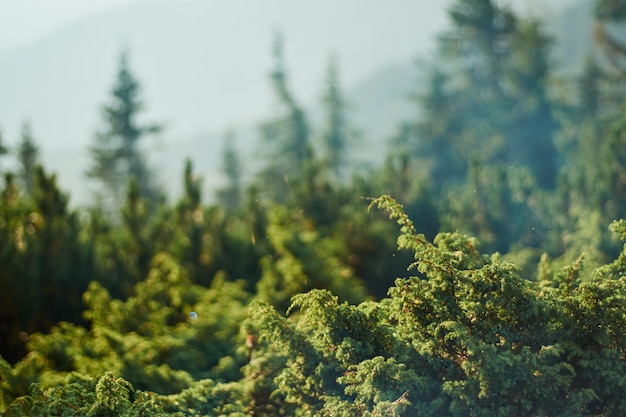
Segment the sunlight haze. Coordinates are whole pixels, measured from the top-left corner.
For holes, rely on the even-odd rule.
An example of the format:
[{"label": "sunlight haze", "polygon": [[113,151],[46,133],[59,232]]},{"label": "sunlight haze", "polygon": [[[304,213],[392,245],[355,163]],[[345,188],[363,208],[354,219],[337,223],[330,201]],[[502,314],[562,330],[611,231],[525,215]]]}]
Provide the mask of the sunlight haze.
[{"label": "sunlight haze", "polygon": [[[23,121],[29,121],[46,163],[58,173],[62,184],[71,189],[81,188],[87,145],[102,122],[100,111],[114,78],[120,51],[127,46],[130,51],[130,67],[141,84],[141,93],[146,105],[145,118],[163,123],[166,128],[159,141],[152,143],[151,153],[166,155],[177,152],[175,162],[164,168],[168,176],[180,172],[184,156],[198,152],[198,147],[215,149],[225,129],[236,128],[244,137],[240,144],[251,157],[255,153],[250,144],[259,121],[271,115],[275,102],[268,76],[272,66],[271,47],[273,33],[278,29],[284,37],[286,66],[295,97],[313,112],[318,107],[326,63],[331,52],[338,56],[340,81],[350,101],[357,101],[350,114],[355,124],[366,131],[363,143],[372,155],[377,155],[399,122],[414,112],[407,92],[418,87],[417,60],[427,58],[437,35],[447,28],[446,1],[360,0],[297,2],[286,0],[172,1],[119,0],[95,1],[65,0],[0,1],[0,128],[8,144],[17,141]],[[545,16],[574,0],[556,0],[539,10],[537,0],[517,0],[512,2],[521,13]],[[207,176],[215,167],[215,154],[204,150],[205,156],[198,164]]]}]

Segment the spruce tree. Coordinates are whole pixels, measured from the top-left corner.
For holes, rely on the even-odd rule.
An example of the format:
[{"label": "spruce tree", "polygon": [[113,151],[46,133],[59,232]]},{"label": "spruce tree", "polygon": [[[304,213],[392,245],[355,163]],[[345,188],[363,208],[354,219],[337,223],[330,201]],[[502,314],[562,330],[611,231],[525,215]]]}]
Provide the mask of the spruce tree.
[{"label": "spruce tree", "polygon": [[[419,112],[423,115],[414,126],[406,126],[401,134],[403,139],[412,150],[414,155],[421,165],[427,167],[435,189],[439,193],[444,188],[452,184],[459,184],[465,177],[467,168],[466,147],[460,140],[463,127],[462,111],[460,111],[461,100],[457,97],[458,93],[450,88],[451,78],[446,72],[433,66],[428,75],[427,92],[417,96],[419,104]],[[410,145],[410,138],[414,138],[414,145]]]},{"label": "spruce tree", "polygon": [[[4,136],[2,131],[0,128],[0,159],[7,155],[10,151],[10,150],[6,144],[5,145]],[[0,167],[1,169],[1,164]]]},{"label": "spruce tree", "polygon": [[279,201],[284,200],[287,195],[291,183],[296,182],[301,178],[305,165],[313,155],[309,141],[309,128],[305,113],[296,100],[288,86],[287,77],[283,54],[283,39],[280,33],[276,33],[273,46],[274,67],[270,74],[270,78],[279,106],[279,114],[265,123],[261,123],[260,129],[267,161],[266,165],[261,173],[261,178],[271,186],[265,187],[271,198]]},{"label": "spruce tree", "polygon": [[[603,160],[604,155],[597,149],[602,149],[606,136],[607,113],[605,107],[602,103],[605,99],[606,73],[600,66],[596,59],[590,57],[586,60],[581,73],[577,80],[577,91],[579,98],[571,110],[565,114],[566,118],[561,135],[566,137],[568,144],[565,155],[569,163],[563,167],[563,173],[569,186],[565,198],[586,206],[593,210],[601,209],[607,194],[611,192],[602,180]],[[571,202],[566,206],[572,206]]]},{"label": "spruce tree", "polygon": [[419,98],[422,112],[415,129],[415,154],[426,162],[435,183],[441,190],[447,186],[462,183],[467,173],[469,159],[477,158],[486,163],[501,162],[530,168],[540,186],[551,189],[556,177],[556,152],[552,137],[556,130],[553,114],[553,104],[549,98],[547,86],[551,68],[549,58],[550,42],[539,21],[519,19],[511,10],[492,0],[456,0],[448,11],[453,27],[440,37],[437,58],[432,64],[428,75],[429,85]]},{"label": "spruce tree", "polygon": [[469,159],[475,156],[487,162],[503,158],[505,145],[505,117],[511,105],[503,89],[502,79],[506,61],[510,55],[510,38],[515,30],[516,18],[510,10],[498,6],[490,0],[457,0],[450,6],[449,13],[452,27],[439,37],[436,59],[431,63],[427,74],[428,86],[423,94],[419,95],[421,115],[416,125],[415,152],[417,157],[426,160],[435,184],[439,190],[463,182],[467,172]]},{"label": "spruce tree", "polygon": [[30,122],[25,121],[22,126],[21,137],[17,149],[17,158],[19,166],[19,177],[23,188],[26,193],[30,195],[33,192],[35,184],[35,170],[39,162],[39,148],[36,144],[31,128]]},{"label": "spruce tree", "polygon": [[88,177],[99,182],[103,187],[98,198],[108,200],[113,207],[119,207],[122,203],[128,183],[134,180],[141,196],[152,202],[160,199],[160,193],[154,173],[148,166],[140,146],[143,138],[161,131],[161,126],[157,124],[141,124],[137,119],[143,108],[143,103],[140,99],[140,85],[130,69],[128,63],[128,53],[123,51],[120,57],[116,80],[111,91],[111,98],[109,103],[102,107],[103,126],[96,134],[89,150],[91,158],[91,165],[86,173]]},{"label": "spruce tree", "polygon": [[177,255],[181,263],[187,270],[191,279],[195,282],[203,275],[211,258],[207,253],[211,249],[203,243],[206,223],[202,203],[202,180],[194,172],[192,161],[188,158],[185,164],[183,184],[184,188],[184,193],[175,209],[175,226],[173,231],[172,246],[171,252]]},{"label": "spruce tree", "polygon": [[235,141],[233,132],[229,131],[225,136],[222,152],[221,171],[226,180],[226,184],[217,192],[218,199],[221,205],[230,210],[236,209],[241,205],[242,185],[242,180],[241,163],[239,155],[235,147]]},{"label": "spruce tree", "polygon": [[553,110],[554,106],[549,96],[548,84],[551,73],[550,55],[552,40],[539,20],[524,20],[518,22],[515,32],[511,39],[512,50],[503,79],[507,83],[511,104],[511,111],[506,119],[506,160],[515,164],[528,167],[537,179],[537,184],[543,188],[553,188],[557,175],[557,152],[553,141],[553,137],[558,128]]},{"label": "spruce tree", "polygon": [[626,23],[626,6],[623,2],[608,0],[598,0],[595,4],[594,12],[596,23],[594,32],[596,44],[601,51],[599,62],[596,66],[587,68],[581,89],[581,106],[587,106],[590,113],[584,120],[586,129],[580,129],[579,142],[579,162],[584,166],[597,160],[597,164],[588,171],[594,178],[585,182],[587,189],[591,189],[592,201],[605,217],[614,218],[622,216],[626,209],[626,151],[626,140],[623,133],[626,128],[626,120],[624,116],[626,92],[626,42],[620,39],[620,31]]},{"label": "spruce tree", "polygon": [[615,31],[610,30],[608,26],[622,24],[626,22],[626,4],[621,0],[596,0],[594,7],[594,14],[596,19],[596,23],[594,27],[594,33],[596,42],[601,48],[608,63],[612,69],[620,73],[621,76],[626,76],[626,44]]},{"label": "spruce tree", "polygon": [[321,144],[323,148],[323,159],[327,167],[330,171],[337,179],[341,178],[346,161],[346,156],[348,144],[351,134],[347,122],[345,113],[346,109],[346,103],[339,82],[339,73],[337,59],[335,55],[331,55],[328,60],[326,75],[322,97],[322,101],[324,108],[324,113],[323,128],[321,136]]}]

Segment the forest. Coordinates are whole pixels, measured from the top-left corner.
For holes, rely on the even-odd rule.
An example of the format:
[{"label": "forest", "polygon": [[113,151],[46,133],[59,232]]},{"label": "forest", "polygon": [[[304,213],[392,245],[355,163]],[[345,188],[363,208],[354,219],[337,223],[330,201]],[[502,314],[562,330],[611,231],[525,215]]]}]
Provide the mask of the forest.
[{"label": "forest", "polygon": [[[541,18],[521,15],[494,0],[454,0],[448,10],[449,28],[438,36],[435,54],[415,68],[428,83],[415,87],[415,119],[403,122],[389,140],[382,164],[356,170],[349,159],[359,143],[342,88],[338,60],[328,59],[321,99],[325,115],[316,126],[290,87],[282,34],[277,32],[272,47],[274,65],[268,77],[277,104],[275,116],[258,124],[259,153],[255,166],[245,166],[236,148],[236,132],[225,132],[221,153],[224,184],[214,196],[203,195],[203,184],[190,159],[181,173],[182,195],[172,200],[158,182],[142,145],[162,129],[160,122],[139,123],[143,108],[141,84],[132,71],[132,56],[123,50],[98,129],[87,149],[91,163],[84,177],[95,189],[90,207],[72,208],[54,173],[41,164],[37,142],[27,122],[15,148],[0,136],[0,411],[5,416],[623,416],[626,411],[626,44],[626,4],[620,0],[594,0],[594,51],[574,74],[558,73],[551,57],[555,45]],[[5,169],[9,158],[15,158],[17,169]]]}]

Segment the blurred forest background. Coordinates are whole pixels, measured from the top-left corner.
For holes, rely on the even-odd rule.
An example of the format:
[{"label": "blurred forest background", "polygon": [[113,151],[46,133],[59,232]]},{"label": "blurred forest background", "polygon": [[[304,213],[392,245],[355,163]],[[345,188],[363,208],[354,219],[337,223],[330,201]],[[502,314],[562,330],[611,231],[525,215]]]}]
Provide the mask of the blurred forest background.
[{"label": "blurred forest background", "polygon": [[[25,382],[78,370],[92,376],[116,368],[137,387],[167,393],[187,388],[194,379],[236,380],[239,376],[238,345],[243,347],[241,323],[248,303],[260,300],[285,314],[294,295],[314,289],[327,289],[340,300],[352,303],[382,300],[397,277],[404,277],[414,254],[397,249],[395,227],[382,212],[368,212],[371,198],[387,193],[401,203],[418,231],[431,240],[440,232],[462,232],[476,237],[479,250],[518,264],[526,280],[539,282],[576,261],[590,268],[606,264],[619,255],[622,245],[608,230],[608,224],[626,214],[626,7],[622,1],[600,0],[572,5],[545,19],[540,8],[519,11],[487,0],[456,0],[449,5],[445,29],[439,30],[431,52],[406,64],[389,65],[347,92],[342,74],[343,56],[329,52],[325,60],[306,64],[319,75],[317,104],[303,101],[292,85],[289,50],[307,47],[290,44],[289,32],[276,27],[265,47],[252,55],[265,55],[270,69],[264,74],[269,90],[264,120],[228,127],[217,135],[191,133],[185,142],[166,141],[169,123],[145,111],[154,105],[133,62],[142,52],[132,41],[119,47],[101,108],[85,108],[74,114],[55,114],[56,123],[72,125],[87,111],[96,114],[95,130],[87,142],[69,140],[67,149],[50,158],[42,151],[47,131],[26,113],[18,138],[0,135],[0,170],[4,179],[0,191],[0,355],[27,376]],[[76,342],[99,326],[151,339],[160,346],[144,352],[170,368],[135,367],[102,360],[102,344],[125,344],[110,334],[93,333],[91,351],[78,353]],[[186,353],[211,350],[210,358],[177,357],[167,335],[140,323],[142,315],[169,327],[203,317],[203,307],[212,320],[208,338]],[[8,97],[20,101],[20,90],[4,75],[0,81],[3,110]],[[0,56],[0,73],[25,70],[10,61],[19,62],[19,54]],[[32,61],[29,71],[54,74],[53,61],[64,57],[53,54],[44,66]],[[50,77],[34,88],[62,91],[65,85]],[[220,120],[220,108],[193,110],[207,119]],[[172,90],[195,88],[184,80],[170,80]],[[6,399],[26,394],[26,385],[16,384]],[[89,72],[76,67],[75,83],[89,81]],[[57,170],[68,178],[69,189],[57,177]],[[64,102],[62,93],[44,99]],[[70,357],[83,354],[81,366]],[[228,110],[233,97],[222,97]],[[245,66],[230,71],[245,75]],[[220,47],[229,48],[228,40],[220,41]]]}]

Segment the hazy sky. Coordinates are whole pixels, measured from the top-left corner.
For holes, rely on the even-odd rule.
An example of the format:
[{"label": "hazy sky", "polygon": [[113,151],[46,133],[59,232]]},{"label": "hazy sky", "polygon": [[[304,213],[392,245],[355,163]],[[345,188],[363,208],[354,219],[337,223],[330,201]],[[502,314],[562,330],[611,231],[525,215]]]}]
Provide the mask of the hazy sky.
[{"label": "hazy sky", "polygon": [[[427,50],[435,34],[444,29],[447,23],[444,11],[453,0],[288,0],[268,2],[270,10],[263,10],[263,0],[199,0],[204,4],[215,6],[216,14],[207,16],[207,25],[222,36],[230,36],[231,26],[209,19],[218,15],[227,16],[242,28],[236,38],[228,38],[233,46],[230,51],[222,48],[220,57],[211,68],[220,80],[237,82],[240,90],[248,78],[258,77],[257,83],[268,96],[265,74],[271,63],[266,47],[270,42],[271,28],[258,27],[271,21],[286,34],[288,66],[295,76],[293,82],[298,94],[305,100],[311,100],[319,89],[320,68],[310,62],[324,62],[330,50],[338,52],[341,59],[341,72],[348,87],[372,74],[386,63],[413,59]],[[47,77],[67,81],[61,74],[71,70],[71,66],[55,73],[52,68],[41,69],[17,89],[18,80],[26,77],[19,55],[29,54],[34,63],[51,62],[45,60],[46,48],[33,49],[80,23],[96,23],[90,17],[100,14],[116,14],[118,20],[125,9],[132,13],[133,6],[148,5],[153,10],[195,3],[191,0],[0,0],[0,58],[8,59],[0,70],[12,77],[13,93],[19,95],[10,100],[10,85],[3,88],[5,106],[0,123],[14,137],[26,114],[47,132],[54,132],[46,124],[44,117],[60,120],[59,116],[52,118],[53,109],[36,108],[35,102],[43,106],[42,97],[26,97],[37,81]],[[156,98],[153,108],[157,111],[160,103],[174,103],[171,97],[159,96],[157,88],[165,82],[161,79],[152,79],[154,61],[144,64],[141,59],[154,45],[141,43],[141,35],[150,32],[145,30],[131,38],[136,54],[132,64]],[[492,0],[501,3],[513,4],[518,11],[548,18],[551,13],[568,3],[591,0]],[[238,99],[232,99],[236,104],[237,121],[230,117],[222,99],[220,113],[227,123],[240,123],[247,111]],[[217,74],[219,62],[242,62],[246,71],[233,71],[231,67]],[[121,24],[106,27],[108,37],[130,36]],[[69,61],[70,52],[54,50],[57,57],[52,62],[58,66]],[[98,74],[92,71],[89,76],[94,81],[87,87],[106,93],[106,85],[97,85]],[[48,94],[43,99],[53,97],[52,83],[47,83],[32,94]],[[199,42],[205,50],[219,47],[215,37]],[[327,10],[337,4],[338,15],[328,18],[316,9]],[[181,116],[179,124],[191,131],[199,129]],[[248,60],[236,60],[244,47],[249,48],[245,53],[251,56]],[[86,100],[83,93],[81,107],[96,108],[96,104]],[[91,45],[100,45],[99,53],[107,55],[96,38],[90,38]],[[86,115],[80,115],[80,108],[68,113],[86,121]],[[246,97],[254,97],[253,85],[247,85]],[[188,19],[188,27],[195,16],[183,16],[178,19]],[[65,41],[65,47],[76,47],[76,42]],[[236,43],[237,39],[251,36],[256,38]],[[249,11],[247,16],[236,15],[241,9]],[[266,39],[256,42],[263,31],[267,33]],[[258,112],[250,110],[250,117],[258,118]],[[194,74],[176,75],[188,80]],[[12,72],[9,67],[19,65],[20,69]],[[159,38],[165,49],[167,39]],[[270,9],[280,4],[281,10]],[[113,66],[115,59],[107,59]],[[28,102],[20,109],[20,102]],[[250,99],[244,103],[256,103]],[[84,65],[82,76],[88,66]]]},{"label": "hazy sky", "polygon": [[[0,51],[6,51],[26,45],[39,39],[63,25],[86,15],[99,12],[108,9],[112,9],[125,4],[148,2],[148,0],[0,0]],[[552,0],[548,1],[530,0],[508,0],[524,11],[532,11],[542,16],[542,8],[558,8],[577,0]],[[424,7],[444,7],[450,1],[432,0],[416,0],[424,3]],[[185,0],[159,0],[163,1],[175,1],[180,2]]]},{"label": "hazy sky", "polygon": [[125,4],[136,3],[143,0],[0,0],[0,50],[5,51],[31,43],[51,32],[62,25],[87,14],[96,13],[103,10],[116,7]]}]

